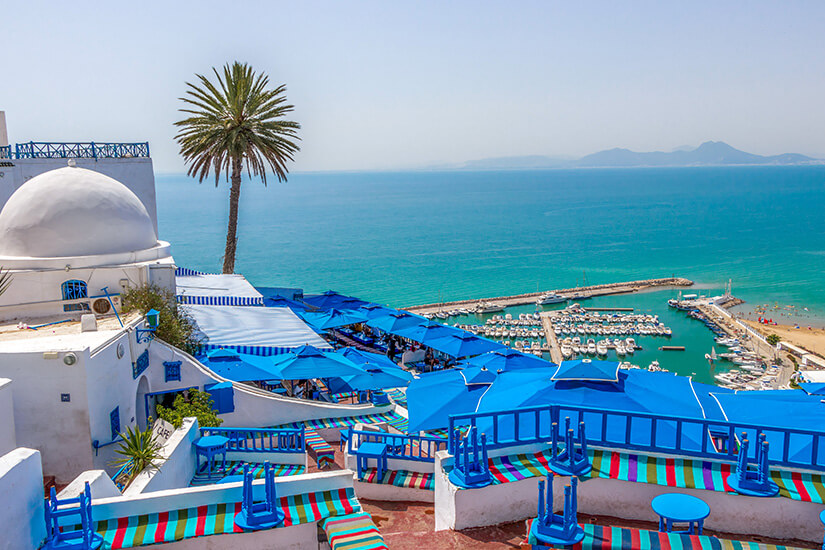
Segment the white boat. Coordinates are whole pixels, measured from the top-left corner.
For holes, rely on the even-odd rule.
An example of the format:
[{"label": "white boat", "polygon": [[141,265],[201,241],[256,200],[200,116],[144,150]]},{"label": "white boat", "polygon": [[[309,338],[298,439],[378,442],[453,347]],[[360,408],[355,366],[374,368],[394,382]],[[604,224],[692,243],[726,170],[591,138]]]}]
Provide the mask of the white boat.
[{"label": "white boat", "polygon": [[561,349],[562,356],[566,359],[570,359],[573,355],[573,351],[572,347],[566,344],[562,344]]},{"label": "white boat", "polygon": [[595,340],[593,338],[589,338],[587,341],[587,353],[590,355],[595,355],[597,351],[596,346]]},{"label": "white boat", "polygon": [[481,302],[478,303],[474,311],[481,314],[499,312],[505,310],[505,307],[499,304],[487,302]]},{"label": "white boat", "polygon": [[624,344],[621,340],[617,340],[615,346],[615,348],[617,356],[622,357],[626,355],[626,350]]},{"label": "white boat", "polygon": [[601,356],[606,356],[608,351],[607,347],[603,342],[599,342],[596,346],[596,350],[598,355]]},{"label": "white boat", "polygon": [[560,295],[550,292],[540,296],[535,303],[538,305],[548,305],[566,302],[568,298]]}]

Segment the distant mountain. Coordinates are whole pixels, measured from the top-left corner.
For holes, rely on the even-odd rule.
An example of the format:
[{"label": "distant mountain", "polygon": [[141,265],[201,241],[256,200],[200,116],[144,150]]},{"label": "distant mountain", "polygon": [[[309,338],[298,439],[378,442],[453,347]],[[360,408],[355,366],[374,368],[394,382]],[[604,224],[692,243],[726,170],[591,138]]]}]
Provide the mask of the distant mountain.
[{"label": "distant mountain", "polygon": [[691,150],[682,149],[671,152],[636,152],[626,149],[616,148],[591,154],[579,159],[576,166],[589,167],[667,166],[737,165],[788,165],[818,163],[817,159],[798,154],[792,153],[770,156],[765,156],[748,153],[737,149],[723,142],[708,141]]},{"label": "distant mountain", "polygon": [[591,154],[576,160],[567,158],[536,155],[489,158],[469,161],[459,165],[441,168],[448,169],[471,170],[510,170],[556,168],[597,167],[648,167],[683,166],[746,165],[791,165],[820,164],[824,161],[799,154],[791,153],[769,156],[756,155],[739,150],[721,141],[708,141],[697,147],[683,146],[669,152],[636,152],[620,147]]}]

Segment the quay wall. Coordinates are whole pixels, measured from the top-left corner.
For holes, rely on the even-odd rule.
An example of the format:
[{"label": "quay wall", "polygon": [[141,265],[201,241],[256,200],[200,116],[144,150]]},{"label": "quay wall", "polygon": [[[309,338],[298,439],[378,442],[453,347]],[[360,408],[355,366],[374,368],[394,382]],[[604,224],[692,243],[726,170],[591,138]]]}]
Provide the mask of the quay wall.
[{"label": "quay wall", "polygon": [[[687,287],[695,284],[690,279],[677,277],[675,278],[662,278],[602,284],[576,288],[558,289],[553,291],[562,295],[577,293],[589,296],[597,296],[635,292],[641,290],[654,287]],[[547,291],[507,296],[484,298],[478,298],[447,302],[418,305],[402,308],[413,313],[424,313],[435,312],[440,310],[464,307],[473,307],[480,301],[486,301],[508,306],[522,305],[534,303],[537,298]]]}]

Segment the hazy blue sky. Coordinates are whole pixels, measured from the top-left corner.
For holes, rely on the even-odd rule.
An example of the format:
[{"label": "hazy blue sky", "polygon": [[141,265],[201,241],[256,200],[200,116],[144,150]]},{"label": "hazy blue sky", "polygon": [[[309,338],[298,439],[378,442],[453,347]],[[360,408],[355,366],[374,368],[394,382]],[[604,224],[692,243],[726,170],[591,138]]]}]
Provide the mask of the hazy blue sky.
[{"label": "hazy blue sky", "polygon": [[185,80],[232,59],[247,61],[288,87],[288,98],[296,107],[294,118],[302,124],[303,143],[294,170],[406,168],[494,156],[537,154],[577,156],[618,145],[636,150],[669,149],[714,138],[762,155],[793,151],[825,157],[825,2],[421,2],[226,2],[169,2],[9,2],[4,5],[1,35],[0,110],[6,110],[11,140],[150,140],[157,171],[183,171],[172,136]]}]

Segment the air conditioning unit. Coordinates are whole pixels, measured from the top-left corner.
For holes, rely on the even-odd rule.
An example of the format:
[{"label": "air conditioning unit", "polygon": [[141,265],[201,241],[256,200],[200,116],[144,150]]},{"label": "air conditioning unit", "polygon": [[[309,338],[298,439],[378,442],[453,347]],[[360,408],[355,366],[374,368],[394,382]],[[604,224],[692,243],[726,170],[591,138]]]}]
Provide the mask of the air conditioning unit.
[{"label": "air conditioning unit", "polygon": [[106,315],[121,311],[121,299],[119,294],[107,296],[95,296],[90,298],[91,310],[97,315]]}]

